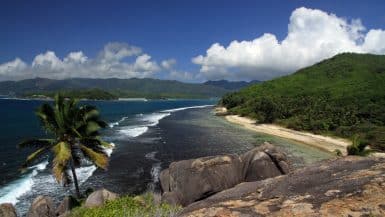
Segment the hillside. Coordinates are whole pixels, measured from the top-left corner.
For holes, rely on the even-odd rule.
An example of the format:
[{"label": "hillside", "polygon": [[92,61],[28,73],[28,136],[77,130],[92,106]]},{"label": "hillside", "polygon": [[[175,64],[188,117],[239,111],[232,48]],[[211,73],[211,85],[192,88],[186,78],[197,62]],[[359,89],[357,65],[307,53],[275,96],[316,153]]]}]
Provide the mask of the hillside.
[{"label": "hillside", "polygon": [[275,123],[298,130],[310,131],[323,134],[330,134],[349,138],[358,133],[364,142],[369,143],[373,147],[385,151],[385,55],[357,54],[347,53],[340,54],[309,67],[300,70],[290,75],[245,88],[236,93],[229,93],[222,98],[221,103],[233,113],[255,118],[261,123]]},{"label": "hillside", "polygon": [[205,82],[202,84],[209,85],[219,87],[229,90],[238,90],[242,88],[246,87],[252,84],[260,83],[262,81],[254,80],[249,82],[243,81],[236,81],[218,80],[210,80]]},{"label": "hillside", "polygon": [[29,96],[38,94],[45,95],[50,95],[56,91],[64,91],[69,92],[72,94],[79,92],[83,93],[92,92],[96,92],[103,93],[103,95],[112,95],[116,97],[135,97],[158,98],[200,98],[219,97],[230,91],[223,88],[209,85],[186,83],[168,80],[148,79],[150,78],[142,79],[135,78],[129,79],[119,79],[115,78],[105,79],[95,79],[77,78],[61,80],[57,80],[42,78],[36,78],[34,79],[30,79],[18,81],[8,81],[0,82],[0,95],[4,95]]}]

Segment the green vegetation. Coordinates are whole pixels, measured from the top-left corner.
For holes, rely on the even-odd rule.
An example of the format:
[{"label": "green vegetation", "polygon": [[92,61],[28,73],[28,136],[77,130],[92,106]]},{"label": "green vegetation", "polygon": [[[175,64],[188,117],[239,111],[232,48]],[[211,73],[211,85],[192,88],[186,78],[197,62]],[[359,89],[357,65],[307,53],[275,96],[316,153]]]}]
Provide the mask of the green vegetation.
[{"label": "green vegetation", "polygon": [[[89,89],[85,90],[66,90],[60,91],[60,94],[65,97],[68,98],[91,99],[89,100],[111,100],[118,99],[118,96],[115,95],[109,92],[98,89]],[[32,98],[44,98],[48,97],[49,98],[53,98],[56,93],[55,91],[49,92],[45,91],[43,92],[35,92],[27,93],[23,94],[23,97]]]},{"label": "green vegetation", "polygon": [[361,141],[358,135],[355,135],[353,138],[352,144],[347,147],[347,154],[350,155],[366,156],[373,152],[373,150],[367,148],[367,147],[369,144]]},{"label": "green vegetation", "polygon": [[[45,131],[51,135],[51,138],[45,139],[33,139],[25,141],[18,145],[22,148],[32,148],[36,150],[28,156],[23,168],[27,167],[37,159],[50,151],[53,153],[52,167],[52,172],[57,181],[66,186],[72,181],[74,182],[78,198],[80,194],[75,168],[80,166],[82,157],[84,157],[92,162],[101,169],[106,169],[108,164],[108,157],[103,148],[110,145],[99,138],[99,130],[107,126],[105,122],[100,119],[99,112],[95,107],[87,105],[79,106],[78,101],[72,98],[66,100],[62,95],[56,94],[55,101],[53,106],[47,103],[42,104],[38,109],[36,113]],[[69,169],[72,173],[72,180],[68,172]]]},{"label": "green vegetation", "polygon": [[166,204],[160,204],[155,201],[153,194],[149,193],[140,196],[133,197],[129,196],[126,196],[112,201],[108,201],[104,206],[96,208],[88,208],[82,207],[76,208],[71,211],[70,217],[135,217],[139,216],[144,217],[171,217],[176,216],[181,209],[182,208]]},{"label": "green vegetation", "polygon": [[349,138],[358,133],[364,144],[368,144],[375,149],[385,151],[385,56],[381,55],[360,54],[344,53],[298,71],[293,74],[242,89],[238,92],[225,95],[220,103],[233,113],[251,117],[256,119],[261,123],[276,123],[297,130],[309,131],[322,134],[334,135]]},{"label": "green vegetation", "polygon": [[10,95],[19,97],[24,96],[30,97],[34,95],[44,95],[51,96],[58,92],[64,92],[69,96],[76,96],[77,98],[100,99],[133,98],[148,98],[152,99],[175,98],[203,98],[220,97],[224,94],[230,91],[230,90],[217,86],[193,83],[185,83],[177,81],[153,79],[148,78],[142,79],[135,78],[127,79],[119,79],[115,78],[103,79],[97,79],[77,78],[61,80],[57,80],[42,78],[37,78],[18,81],[8,81],[0,82],[0,94],[5,95]]}]

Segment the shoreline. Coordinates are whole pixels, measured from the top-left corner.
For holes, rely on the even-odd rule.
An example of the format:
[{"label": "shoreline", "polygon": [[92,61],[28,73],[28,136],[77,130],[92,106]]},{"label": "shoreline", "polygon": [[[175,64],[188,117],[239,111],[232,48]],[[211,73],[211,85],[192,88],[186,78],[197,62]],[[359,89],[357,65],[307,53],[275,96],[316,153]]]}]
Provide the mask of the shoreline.
[{"label": "shoreline", "polygon": [[313,134],[308,132],[297,131],[276,125],[272,124],[260,124],[256,125],[253,119],[236,115],[230,115],[226,114],[226,109],[221,107],[222,108],[216,108],[215,111],[219,116],[223,116],[226,120],[230,122],[241,126],[245,128],[253,131],[259,133],[267,134],[279,137],[297,142],[314,147],[329,153],[335,153],[336,148],[341,151],[343,155],[347,155],[346,147],[351,144],[351,141],[341,138],[335,138],[327,136]]}]

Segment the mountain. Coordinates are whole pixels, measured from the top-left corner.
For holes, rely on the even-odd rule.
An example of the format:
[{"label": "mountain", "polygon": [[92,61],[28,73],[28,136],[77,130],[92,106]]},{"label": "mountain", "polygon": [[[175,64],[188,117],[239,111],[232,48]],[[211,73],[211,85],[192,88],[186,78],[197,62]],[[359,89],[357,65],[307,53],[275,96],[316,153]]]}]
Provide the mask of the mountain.
[{"label": "mountain", "polygon": [[230,91],[221,87],[199,84],[185,83],[177,81],[152,79],[148,78],[140,79],[136,78],[126,79],[116,79],[118,78],[102,79],[72,78],[72,79],[57,80],[42,78],[36,78],[17,81],[8,81],[0,82],[0,95],[4,95],[29,96],[38,94],[45,95],[49,95],[57,91],[66,91],[74,94],[82,92],[83,93],[89,91],[100,93],[104,95],[112,94],[117,97],[135,97],[158,98],[198,98],[219,97]]},{"label": "mountain", "polygon": [[223,88],[229,90],[238,90],[252,84],[260,83],[262,81],[254,80],[249,82],[243,81],[236,81],[218,80],[214,81],[210,80],[203,83],[205,85],[209,85]]},{"label": "mountain", "polygon": [[275,123],[298,130],[310,131],[323,134],[330,134],[350,138],[354,135],[359,135],[363,143],[367,143],[377,149],[385,151],[385,55],[379,55],[346,53],[340,54],[309,67],[299,70],[293,74],[250,86],[235,93],[229,93],[222,98],[220,103],[227,107],[230,112],[255,118],[261,123]]}]

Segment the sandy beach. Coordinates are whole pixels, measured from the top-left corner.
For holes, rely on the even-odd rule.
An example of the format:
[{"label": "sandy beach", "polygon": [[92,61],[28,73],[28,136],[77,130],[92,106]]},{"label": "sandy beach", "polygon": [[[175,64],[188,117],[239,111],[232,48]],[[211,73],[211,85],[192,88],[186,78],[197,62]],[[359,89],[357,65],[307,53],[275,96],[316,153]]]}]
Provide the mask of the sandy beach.
[{"label": "sandy beach", "polygon": [[352,143],[346,139],[318,135],[306,132],[297,131],[285,128],[277,125],[271,124],[260,124],[256,125],[255,120],[245,117],[241,117],[237,115],[225,115],[226,109],[220,107],[216,109],[216,113],[224,116],[227,121],[240,125],[248,129],[259,133],[263,133],[272,135],[287,139],[309,145],[328,152],[334,152],[337,148],[346,156],[346,147]]}]

